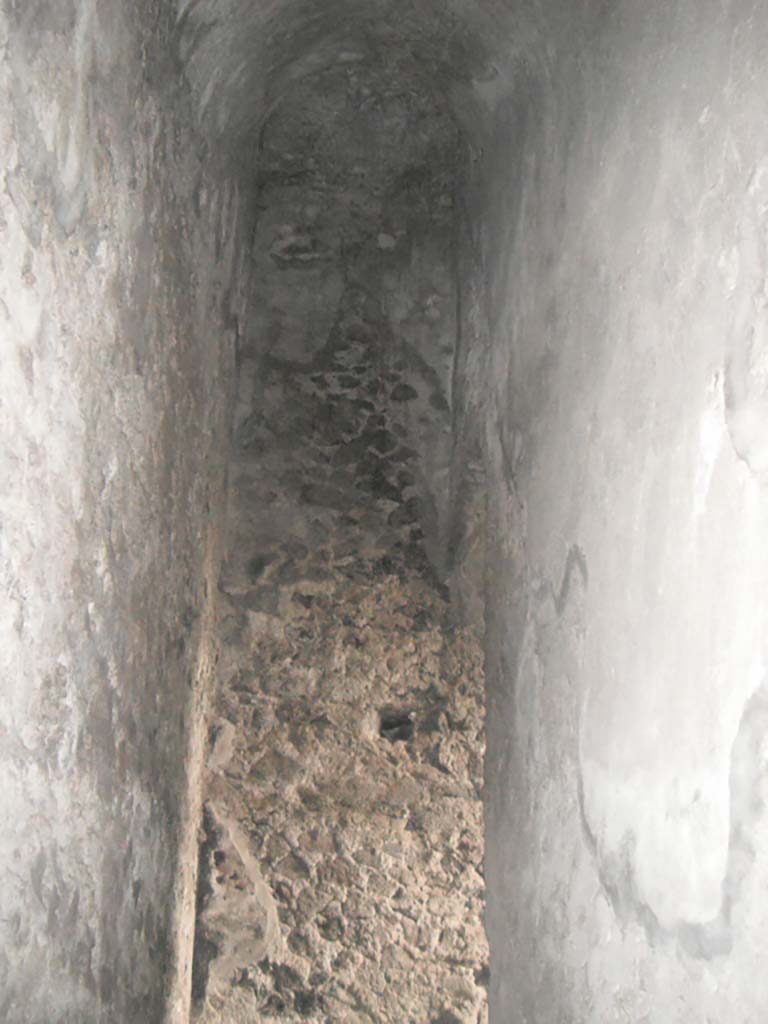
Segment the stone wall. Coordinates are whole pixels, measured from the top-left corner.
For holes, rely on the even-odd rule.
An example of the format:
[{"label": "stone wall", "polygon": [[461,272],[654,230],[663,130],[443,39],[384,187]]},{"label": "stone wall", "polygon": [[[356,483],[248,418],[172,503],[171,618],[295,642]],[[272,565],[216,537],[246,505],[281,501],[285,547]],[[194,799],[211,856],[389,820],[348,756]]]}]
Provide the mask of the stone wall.
[{"label": "stone wall", "polygon": [[453,629],[439,561],[447,502],[456,300],[453,260],[454,182],[458,153],[456,126],[401,53],[384,62],[361,46],[348,46],[338,64],[294,81],[262,128],[257,179],[259,217],[254,235],[255,305],[240,363],[225,566],[222,581],[223,654],[207,781],[194,980],[195,1018],[203,1024],[230,1024],[244,1020],[477,1024],[486,1020],[487,949],[483,930],[482,823],[483,689],[480,646],[474,633]]},{"label": "stone wall", "polygon": [[[214,655],[209,639],[236,319],[243,309],[235,190],[221,183],[206,146],[252,158],[263,122],[300,78],[344,63],[362,38],[373,56],[398,52],[460,123],[468,145],[457,307],[444,322],[459,325],[448,404],[453,422],[452,519],[440,527],[464,613],[479,620],[481,587],[474,564],[484,545],[489,701],[487,808],[492,1020],[763,1020],[765,1013],[763,754],[765,705],[765,226],[768,172],[763,145],[766,15],[754,0],[571,4],[522,0],[292,3],[209,0],[183,2],[180,54],[163,3],[5,1],[0,18],[0,121],[6,158],[0,199],[2,396],[2,710],[3,812],[14,825],[0,836],[0,1015],[11,1022],[159,1020],[168,997],[183,1016],[184,967],[173,997],[164,991],[193,873],[179,874],[178,844],[194,814],[189,759],[201,744],[192,709]],[[192,129],[178,57],[185,61],[206,141]],[[396,264],[386,318],[398,322],[406,261]],[[286,254],[301,256],[300,224],[289,221]],[[432,344],[428,303],[415,320],[424,344]],[[383,264],[398,246],[397,224],[378,247]]]},{"label": "stone wall", "polygon": [[10,1],[0,12],[0,122],[5,171],[0,181],[0,522],[0,679],[0,762],[2,769],[0,853],[0,1018],[10,1024],[80,1024],[163,1020],[183,907],[193,885],[189,849],[197,815],[188,791],[199,706],[213,657],[209,599],[216,580],[237,317],[243,309],[243,276],[235,226],[240,206],[235,189],[204,168],[205,147],[194,131],[173,57],[173,33],[162,3]]},{"label": "stone wall", "polygon": [[253,379],[241,378],[226,565],[222,585],[223,653],[206,783],[205,838],[202,846],[194,984],[196,1019],[203,1024],[232,1024],[244,1020],[332,1022],[482,1024],[486,1019],[487,950],[483,928],[482,820],[483,690],[480,643],[474,633],[453,628],[446,595],[425,552],[415,469],[417,454],[410,443],[401,403],[390,402],[389,333],[380,308],[365,291],[348,284],[334,328],[308,361],[271,364]]},{"label": "stone wall", "polygon": [[448,111],[437,105],[411,61],[393,51],[386,63],[361,47],[344,51],[342,63],[292,82],[262,129],[256,179],[259,215],[253,241],[255,280],[253,316],[244,348],[244,375],[252,374],[255,365],[308,365],[335,335],[341,335],[349,290],[356,290],[376,334],[374,373],[359,398],[380,403],[386,390],[417,456],[413,459],[428,549],[436,565],[442,565],[449,491],[448,474],[452,448],[450,404],[456,332],[456,280],[453,262],[455,180],[459,149],[456,124]]},{"label": "stone wall", "polygon": [[488,320],[491,345],[484,391],[489,502],[487,579],[489,724],[487,774],[489,931],[492,953],[491,1019],[513,1022],[762,1020],[768,1007],[765,900],[767,839],[764,800],[766,677],[766,514],[765,275],[768,166],[763,132],[768,17],[755,3],[620,3],[561,14],[550,4],[523,60],[514,55],[476,96],[476,124],[493,127],[470,185],[477,309]]}]

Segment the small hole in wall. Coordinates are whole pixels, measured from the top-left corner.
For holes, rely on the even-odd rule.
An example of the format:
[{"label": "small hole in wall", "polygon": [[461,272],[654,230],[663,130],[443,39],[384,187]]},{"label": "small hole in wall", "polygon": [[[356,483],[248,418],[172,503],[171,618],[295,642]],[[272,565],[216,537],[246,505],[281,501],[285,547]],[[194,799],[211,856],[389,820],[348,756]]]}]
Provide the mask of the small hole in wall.
[{"label": "small hole in wall", "polygon": [[391,742],[410,740],[414,734],[414,725],[412,712],[407,710],[387,708],[380,712],[379,729],[379,735]]}]

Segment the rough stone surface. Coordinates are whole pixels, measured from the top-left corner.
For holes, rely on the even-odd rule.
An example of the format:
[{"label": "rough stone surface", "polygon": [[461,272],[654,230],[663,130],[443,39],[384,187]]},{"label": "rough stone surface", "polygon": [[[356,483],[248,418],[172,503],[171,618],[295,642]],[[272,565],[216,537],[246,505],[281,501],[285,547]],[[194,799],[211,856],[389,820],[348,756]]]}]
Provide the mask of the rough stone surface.
[{"label": "rough stone surface", "polygon": [[[486,946],[482,920],[484,894],[481,791],[483,752],[483,681],[480,646],[474,633],[450,626],[446,596],[424,549],[412,467],[417,455],[397,440],[407,434],[383,387],[374,403],[354,397],[370,391],[388,338],[381,312],[357,289],[347,287],[335,329],[325,347],[307,365],[270,364],[256,410],[241,400],[230,512],[229,552],[222,584],[224,643],[208,773],[194,980],[195,1019],[210,1024],[260,1020],[344,1022],[454,1021],[465,1024],[485,1021]],[[241,377],[241,395],[253,395],[254,387]]]},{"label": "rough stone surface", "polygon": [[194,838],[197,815],[189,770],[201,694],[213,660],[209,598],[216,585],[228,427],[226,396],[232,392],[236,316],[242,308],[237,195],[202,167],[190,113],[166,80],[173,28],[158,4],[5,2],[0,11],[0,349],[0,769],[0,1018],[7,1024],[159,1023],[165,1016],[185,898],[194,893],[188,837]]},{"label": "rough stone surface", "polygon": [[320,584],[310,578],[281,588],[281,600],[289,607],[281,617],[255,612],[232,614],[224,684],[214,719],[204,852],[206,885],[201,895],[195,994],[202,1005],[198,1019],[210,1023],[249,1020],[399,1022],[405,1020],[436,1021],[450,1011],[459,1022],[486,1021],[483,976],[487,956],[481,917],[483,903],[481,782],[483,753],[479,646],[472,635],[444,635],[440,624],[446,610],[429,586],[408,576],[368,580],[359,569],[353,582],[344,575]]},{"label": "rough stone surface", "polygon": [[[331,353],[345,330],[358,342],[334,366],[317,366],[336,375],[326,381],[342,421],[354,407],[399,405],[398,421],[416,455],[411,461],[423,503],[421,514],[429,554],[438,569],[444,567],[450,490],[452,373],[456,336],[457,289],[453,263],[455,185],[460,155],[457,125],[408,66],[360,58],[317,70],[289,84],[261,131],[257,183],[259,216],[253,243],[255,288],[252,317],[243,349],[244,371],[253,385],[256,410],[263,375],[253,369],[268,359],[288,365],[311,365],[323,348]],[[377,441],[382,455],[401,440],[380,434]]]},{"label": "rough stone surface", "polygon": [[450,457],[450,391],[455,332],[455,284],[450,268],[457,138],[455,124],[391,67],[351,62],[299,80],[263,128],[254,257],[257,291],[240,369],[226,562],[222,580],[225,635],[207,789],[194,979],[195,1019],[211,1024],[250,1020],[477,1022],[486,1019],[481,810],[483,684],[479,645],[474,634],[451,630],[439,565],[441,522],[446,514]]}]

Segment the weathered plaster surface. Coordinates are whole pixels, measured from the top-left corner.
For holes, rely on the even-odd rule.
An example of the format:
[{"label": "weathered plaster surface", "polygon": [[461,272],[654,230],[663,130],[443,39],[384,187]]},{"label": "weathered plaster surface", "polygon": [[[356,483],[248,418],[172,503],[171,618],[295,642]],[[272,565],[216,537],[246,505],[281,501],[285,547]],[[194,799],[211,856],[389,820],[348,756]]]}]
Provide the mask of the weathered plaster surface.
[{"label": "weathered plaster surface", "polygon": [[[492,1020],[761,1021],[768,1007],[768,993],[759,964],[765,949],[766,828],[763,807],[766,646],[766,538],[764,353],[766,162],[761,136],[767,18],[757,6],[622,4],[570,26],[553,63],[543,49],[532,55],[525,94],[535,102],[536,118],[519,119],[495,97],[497,144],[475,189],[477,263],[492,326],[486,421],[489,483],[488,665],[489,669],[489,922],[492,953]],[[548,43],[559,46],[554,20]]]},{"label": "weathered plaster surface", "polygon": [[182,96],[167,73],[173,37],[161,4],[6,2],[0,14],[0,135],[4,157],[0,188],[0,573],[3,597],[0,606],[0,759],[3,783],[0,795],[0,1018],[10,1024],[162,1021],[174,954],[175,907],[193,883],[177,856],[194,809],[185,799],[187,764],[196,706],[211,668],[209,594],[215,583],[236,319],[243,305],[236,230],[238,195],[203,171]]},{"label": "weathered plaster surface", "polygon": [[[380,312],[441,380],[453,430],[448,452],[420,437],[440,468],[421,468],[426,495],[439,475],[447,499],[432,562],[451,569],[459,608],[477,622],[485,599],[489,719],[486,800],[492,1019],[511,1022],[765,1020],[764,795],[766,561],[765,230],[768,173],[763,144],[767,14],[752,0],[582,4],[509,0],[440,3],[187,0],[174,36],[163,4],[5,2],[0,19],[0,126],[6,158],[0,198],[2,391],[2,536],[3,810],[15,827],[1,835],[0,1007],[9,1021],[159,1020],[173,925],[173,892],[185,752],[203,746],[191,727],[191,694],[214,660],[205,592],[217,573],[217,517],[239,291],[238,197],[201,164],[225,151],[252,168],[264,126],[316,76],[367,63],[413,83],[462,126],[466,178],[456,233],[459,296],[442,323],[459,334],[453,352],[435,362],[428,296],[407,289],[443,264],[425,235],[401,264],[397,227],[382,226]],[[278,341],[299,364],[323,336],[341,288],[338,272],[315,268]],[[307,239],[324,243],[335,229],[286,201],[286,233],[265,217],[256,262],[297,260]],[[181,82],[175,44],[189,74],[190,114]],[[263,386],[251,352],[249,399]],[[207,141],[190,131],[192,109]],[[475,566],[486,550],[484,585]],[[253,329],[275,326],[271,311]]]}]

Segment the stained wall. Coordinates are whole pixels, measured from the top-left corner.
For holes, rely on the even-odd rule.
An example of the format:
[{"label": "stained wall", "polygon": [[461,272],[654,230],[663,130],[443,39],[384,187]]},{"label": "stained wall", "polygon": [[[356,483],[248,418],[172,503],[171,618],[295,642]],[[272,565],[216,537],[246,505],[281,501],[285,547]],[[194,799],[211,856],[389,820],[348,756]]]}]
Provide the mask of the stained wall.
[{"label": "stained wall", "polygon": [[489,935],[492,953],[491,1020],[520,1021],[760,1021],[768,1003],[759,963],[765,954],[765,767],[766,671],[765,306],[766,153],[761,130],[768,21],[758,4],[640,4],[628,2],[559,14],[552,4],[524,60],[517,55],[475,100],[475,120],[490,126],[484,156],[469,176],[476,320],[485,324],[485,381],[472,394],[485,430],[488,502],[486,599],[489,744],[487,766]]},{"label": "stained wall", "polygon": [[[217,182],[216,160],[227,151],[248,167],[248,139],[292,78],[338,57],[354,28],[382,50],[404,38],[460,121],[468,144],[460,227],[458,335],[451,407],[455,410],[454,507],[471,512],[472,531],[457,513],[452,531],[457,592],[470,616],[485,610],[489,716],[486,804],[492,1020],[761,1020],[768,1000],[759,970],[763,951],[765,590],[764,297],[766,168],[763,138],[765,15],[758,3],[488,3],[258,4],[205,0],[183,4],[178,51],[166,8],[154,5],[7,3],[3,10],[3,347],[3,541],[3,810],[18,825],[0,838],[4,871],[1,1005],[9,1020],[156,1019],[166,975],[185,751],[189,750],[189,672],[207,660],[204,578],[213,579],[235,316],[240,309],[235,193]],[[198,623],[181,651],[179,622]]]},{"label": "stained wall", "polygon": [[235,185],[226,183],[196,129],[174,61],[174,23],[161,3],[5,2],[0,15],[0,126],[4,163],[0,192],[0,521],[0,680],[0,789],[0,1017],[11,1024],[161,1021],[169,998],[182,908],[190,895],[196,823],[194,761],[199,707],[214,656],[209,604],[216,578],[236,333],[244,307],[245,272],[236,224],[242,205]]}]

